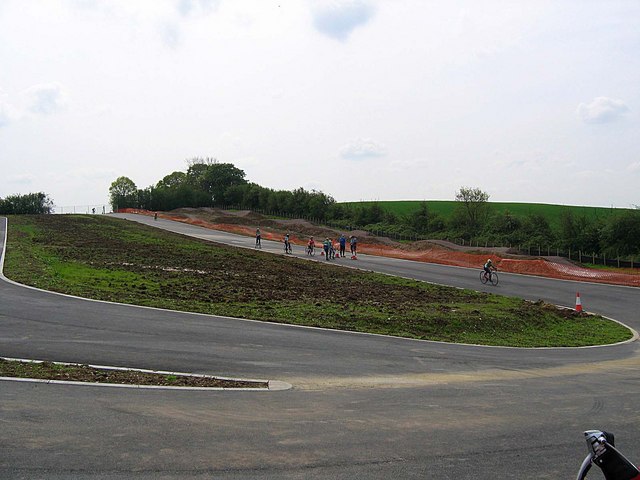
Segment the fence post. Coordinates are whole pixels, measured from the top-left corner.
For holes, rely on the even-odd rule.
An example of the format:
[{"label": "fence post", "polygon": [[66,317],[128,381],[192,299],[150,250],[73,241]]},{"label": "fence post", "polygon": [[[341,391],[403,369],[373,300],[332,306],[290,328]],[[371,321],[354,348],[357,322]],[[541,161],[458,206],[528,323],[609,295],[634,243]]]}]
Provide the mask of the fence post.
[{"label": "fence post", "polygon": [[580,249],[579,252],[579,263],[582,263],[582,253]]}]

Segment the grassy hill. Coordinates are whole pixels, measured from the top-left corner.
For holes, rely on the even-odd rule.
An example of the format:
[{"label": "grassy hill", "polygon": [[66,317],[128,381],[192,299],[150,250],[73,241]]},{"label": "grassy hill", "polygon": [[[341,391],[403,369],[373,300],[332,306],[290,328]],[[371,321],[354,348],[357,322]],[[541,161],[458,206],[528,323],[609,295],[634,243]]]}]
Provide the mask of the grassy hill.
[{"label": "grassy hill", "polygon": [[[560,217],[563,211],[571,211],[575,217],[598,218],[598,219],[607,218],[614,213],[626,209],[616,209],[601,207],[573,206],[548,204],[502,202],[489,202],[492,212],[497,214],[507,211],[518,217],[524,217],[530,214],[538,214],[547,218],[552,229],[558,226]],[[399,216],[409,214],[419,209],[422,201],[380,201],[376,202],[344,202],[343,205],[356,206],[364,206],[376,203],[384,209],[392,212]],[[431,213],[439,214],[446,219],[451,216],[458,202],[452,201],[425,201]]]},{"label": "grassy hill", "polygon": [[619,342],[630,337],[629,329],[605,319],[536,302],[420,282],[297,258],[217,244],[102,215],[9,216],[5,274],[13,280],[45,289],[96,299],[179,310],[352,331],[387,334],[412,338],[481,344],[530,347],[547,346],[578,346]]}]

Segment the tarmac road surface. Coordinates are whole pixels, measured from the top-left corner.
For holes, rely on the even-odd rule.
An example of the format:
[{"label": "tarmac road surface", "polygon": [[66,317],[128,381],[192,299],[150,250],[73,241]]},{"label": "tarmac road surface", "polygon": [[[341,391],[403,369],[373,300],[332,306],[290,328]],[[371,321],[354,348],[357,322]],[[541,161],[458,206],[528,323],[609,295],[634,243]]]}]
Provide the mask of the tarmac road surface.
[{"label": "tarmac road surface", "polygon": [[[616,433],[616,445],[632,459],[640,459],[640,434],[637,427],[640,393],[638,342],[606,347],[574,349],[515,349],[446,344],[288,326],[95,302],[47,293],[2,281],[0,285],[0,356],[21,357],[280,380],[293,384],[293,389],[280,392],[193,392],[37,384],[0,381],[0,478],[90,479],[254,479],[376,479],[433,478],[438,479],[573,478],[586,452],[581,431],[598,427]],[[634,328],[639,328],[640,289],[570,282],[502,273],[499,287],[482,286],[473,270],[361,255],[358,261],[336,260],[363,268],[448,284],[571,306],[579,289],[585,309],[611,316]],[[254,239],[149,217],[125,216],[155,226],[237,246],[252,247]],[[281,253],[283,245],[263,240],[263,250]],[[303,247],[294,247],[294,255],[303,257]]]}]

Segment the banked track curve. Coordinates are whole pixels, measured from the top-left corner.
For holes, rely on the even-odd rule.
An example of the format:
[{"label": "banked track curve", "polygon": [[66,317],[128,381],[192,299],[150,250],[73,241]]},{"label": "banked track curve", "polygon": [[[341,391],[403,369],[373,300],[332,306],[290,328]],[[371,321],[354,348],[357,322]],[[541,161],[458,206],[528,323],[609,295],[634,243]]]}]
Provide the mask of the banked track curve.
[{"label": "banked track curve", "polygon": [[[2,355],[258,378],[276,378],[295,385],[292,391],[257,396],[246,393],[224,395],[145,392],[98,392],[94,389],[0,384],[3,458],[0,462],[0,478],[187,478],[521,478],[525,476],[565,478],[577,471],[583,452],[581,430],[594,427],[610,428],[628,445],[640,445],[640,438],[628,416],[638,409],[638,342],[609,347],[582,349],[505,349],[423,342],[148,309],[69,298],[0,281],[0,338]],[[447,284],[479,289],[473,271],[365,256],[358,260],[358,267]],[[637,329],[638,290],[583,283],[579,287],[587,309],[618,319]],[[503,277],[499,293],[568,304],[575,293],[575,283],[518,276]],[[149,224],[236,245],[245,245],[253,240],[150,218]]]}]

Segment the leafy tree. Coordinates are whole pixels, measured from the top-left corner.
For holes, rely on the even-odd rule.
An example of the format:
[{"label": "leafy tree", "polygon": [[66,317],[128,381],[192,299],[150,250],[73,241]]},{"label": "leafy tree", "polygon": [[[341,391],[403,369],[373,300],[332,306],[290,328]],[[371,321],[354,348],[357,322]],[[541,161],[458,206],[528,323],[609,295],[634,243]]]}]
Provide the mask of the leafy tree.
[{"label": "leafy tree", "polygon": [[204,176],[207,191],[211,194],[212,199],[214,203],[220,203],[224,201],[224,194],[227,188],[233,186],[244,185],[248,182],[245,179],[245,172],[229,163],[217,163],[209,165]]},{"label": "leafy tree", "polygon": [[459,206],[457,210],[461,211],[460,216],[464,218],[464,224],[468,233],[473,234],[478,232],[482,224],[486,222],[489,212],[489,203],[488,205],[489,194],[478,188],[461,187],[456,194],[455,199]]},{"label": "leafy tree", "polygon": [[138,199],[138,190],[134,182],[127,177],[121,176],[112,183],[109,189],[110,202],[114,211],[123,208],[134,208],[138,207],[137,203]]},{"label": "leafy tree", "polygon": [[[196,188],[209,194],[210,198],[208,205],[219,204],[225,203],[225,193],[228,187],[247,184],[244,171],[229,163],[219,163],[215,158],[209,158],[203,159],[195,158],[188,161],[189,166],[186,175],[187,182]],[[232,194],[232,198],[237,198],[237,194]]]},{"label": "leafy tree", "polygon": [[248,208],[255,209],[261,207],[260,198],[261,191],[264,188],[254,183],[250,183],[245,186],[243,192],[242,205]]},{"label": "leafy tree", "polygon": [[534,245],[547,246],[552,245],[555,241],[555,236],[546,217],[539,214],[529,214],[523,219],[520,231],[522,236],[518,238],[518,241],[525,245]]},{"label": "leafy tree", "polygon": [[187,181],[187,174],[183,172],[179,171],[174,171],[174,172],[166,176],[161,180],[157,183],[157,188],[176,188],[186,183]]},{"label": "leafy tree", "polygon": [[223,202],[227,205],[243,205],[243,201],[245,192],[247,190],[246,185],[231,185],[224,190],[223,198]]},{"label": "leafy tree", "polygon": [[190,161],[188,161],[189,165],[186,175],[188,183],[192,186],[203,191],[208,191],[205,179],[205,175],[209,165],[214,163],[205,163],[205,160],[198,161],[198,159],[193,159]]},{"label": "leafy tree", "polygon": [[491,228],[497,233],[503,235],[508,235],[512,234],[517,231],[521,228],[522,224],[519,218],[513,215],[509,210],[506,210],[501,213],[493,217],[491,224]]},{"label": "leafy tree", "polygon": [[610,255],[635,255],[640,254],[640,212],[636,210],[630,210],[613,217],[603,229],[602,234],[602,241]]},{"label": "leafy tree", "polygon": [[562,248],[576,250],[580,248],[578,239],[580,231],[580,226],[578,221],[570,209],[564,209],[560,215],[559,241]]},{"label": "leafy tree", "polygon": [[425,234],[429,232],[429,226],[431,219],[431,214],[428,207],[426,202],[422,202],[417,210],[411,213],[408,217],[406,223],[416,232],[421,234]]},{"label": "leafy tree", "polygon": [[579,236],[579,243],[580,249],[584,252],[600,253],[602,249],[601,246],[601,241],[603,225],[598,221],[594,219],[588,220],[583,217],[582,222],[583,226]]},{"label": "leafy tree", "polygon": [[53,212],[53,202],[48,195],[43,192],[38,192],[20,195],[18,194],[8,196],[4,199],[0,199],[0,214],[49,214]]},{"label": "leafy tree", "polygon": [[336,204],[334,198],[320,191],[313,190],[309,195],[309,199],[307,205],[307,211],[309,216],[322,219],[328,219],[332,207]]}]

